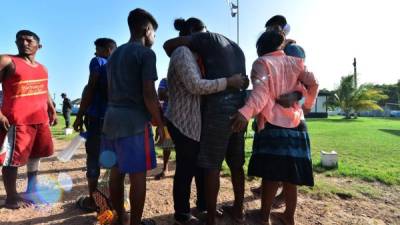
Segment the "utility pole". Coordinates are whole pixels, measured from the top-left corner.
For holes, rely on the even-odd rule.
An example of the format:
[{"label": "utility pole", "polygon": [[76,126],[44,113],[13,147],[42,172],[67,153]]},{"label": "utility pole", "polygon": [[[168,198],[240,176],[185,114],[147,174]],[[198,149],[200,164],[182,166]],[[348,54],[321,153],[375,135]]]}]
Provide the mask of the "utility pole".
[{"label": "utility pole", "polygon": [[354,70],[354,76],[353,74],[354,78],[354,87],[357,88],[357,64],[355,56],[354,58],[353,64]]}]

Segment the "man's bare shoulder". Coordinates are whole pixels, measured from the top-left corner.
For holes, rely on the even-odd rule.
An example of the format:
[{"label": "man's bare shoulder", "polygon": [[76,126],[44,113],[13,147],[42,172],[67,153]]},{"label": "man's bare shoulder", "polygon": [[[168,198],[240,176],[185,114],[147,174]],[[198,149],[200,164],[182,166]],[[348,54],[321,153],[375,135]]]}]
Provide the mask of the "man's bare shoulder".
[{"label": "man's bare shoulder", "polygon": [[0,55],[0,67],[5,67],[11,64],[12,62],[12,60],[10,56],[8,55]]}]

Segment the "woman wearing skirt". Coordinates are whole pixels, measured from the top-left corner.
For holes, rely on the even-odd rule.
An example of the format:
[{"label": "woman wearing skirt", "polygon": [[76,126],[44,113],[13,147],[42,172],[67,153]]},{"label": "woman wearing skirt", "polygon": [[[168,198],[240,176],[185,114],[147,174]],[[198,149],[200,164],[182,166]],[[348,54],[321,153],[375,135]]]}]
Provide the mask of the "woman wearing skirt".
[{"label": "woman wearing skirt", "polygon": [[[277,215],[285,225],[295,225],[294,216],[297,203],[297,185],[314,186],[310,148],[310,143],[306,124],[304,120],[304,113],[310,112],[318,92],[318,84],[313,74],[306,71],[303,60],[298,58],[287,56],[280,48],[285,39],[282,30],[278,27],[265,31],[257,42],[257,51],[259,58],[254,62],[251,75],[253,90],[244,107],[234,116],[233,129],[239,131],[245,128],[252,117],[256,115],[257,123],[257,131],[254,137],[253,150],[248,169],[248,175],[262,178],[261,217],[260,224],[269,224],[269,220],[272,203],[280,183],[282,183],[286,206],[285,213]],[[276,102],[277,97],[289,93],[300,91],[305,98],[305,102],[301,107],[297,101],[286,108]]]}]

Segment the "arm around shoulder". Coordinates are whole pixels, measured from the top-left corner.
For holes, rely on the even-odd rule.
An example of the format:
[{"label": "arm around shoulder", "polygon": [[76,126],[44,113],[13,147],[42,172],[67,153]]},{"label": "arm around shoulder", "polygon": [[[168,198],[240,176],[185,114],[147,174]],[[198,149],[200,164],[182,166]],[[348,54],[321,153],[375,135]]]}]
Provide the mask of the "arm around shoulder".
[{"label": "arm around shoulder", "polygon": [[192,52],[187,47],[181,47],[175,50],[171,58],[171,65],[174,67],[176,74],[174,74],[184,85],[186,90],[192,94],[197,95],[202,95],[216,93],[225,90],[227,86],[227,80],[228,79],[224,78],[213,80],[202,79],[202,77],[195,58]]},{"label": "arm around shoulder", "polygon": [[185,46],[189,47],[190,43],[190,36],[181,36],[183,37],[179,37],[168,40],[164,43],[163,47],[166,52],[167,55],[170,56],[171,56],[172,52],[177,48],[181,46]]}]

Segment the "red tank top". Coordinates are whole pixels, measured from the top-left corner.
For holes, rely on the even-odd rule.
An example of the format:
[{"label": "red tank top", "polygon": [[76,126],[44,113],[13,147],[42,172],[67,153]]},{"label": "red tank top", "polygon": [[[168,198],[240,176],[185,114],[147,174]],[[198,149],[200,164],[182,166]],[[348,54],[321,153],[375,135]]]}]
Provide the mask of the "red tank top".
[{"label": "red tank top", "polygon": [[8,119],[11,124],[16,125],[24,125],[46,123],[49,121],[47,110],[48,92],[48,75],[42,64],[37,64],[37,66],[31,66],[22,58],[14,56],[10,56],[15,66],[15,72],[7,76],[2,82],[3,98],[2,112]]}]

